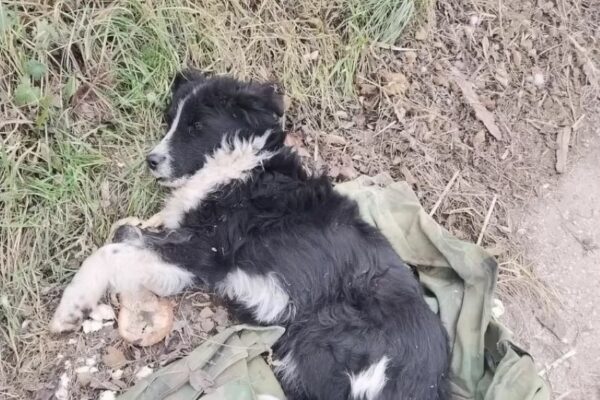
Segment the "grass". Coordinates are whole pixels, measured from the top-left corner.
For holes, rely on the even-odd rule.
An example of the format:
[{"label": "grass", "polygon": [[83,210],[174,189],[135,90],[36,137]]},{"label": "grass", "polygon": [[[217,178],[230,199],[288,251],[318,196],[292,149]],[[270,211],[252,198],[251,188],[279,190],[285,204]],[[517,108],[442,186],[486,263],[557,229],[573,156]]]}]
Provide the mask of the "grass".
[{"label": "grass", "polygon": [[13,388],[28,379],[37,382],[45,364],[53,356],[51,342],[45,330],[49,312],[61,288],[86,255],[105,240],[112,221],[128,215],[146,216],[157,206],[160,196],[141,164],[142,156],[161,134],[161,116],[173,74],[183,66],[192,65],[212,73],[230,72],[242,78],[280,81],[291,101],[291,115],[305,115],[306,125],[325,129],[332,112],[353,99],[356,75],[369,73],[365,58],[372,43],[394,44],[419,5],[413,0],[349,0],[282,2],[273,0],[257,1],[96,0],[92,1],[3,1],[0,11],[0,382],[14,382],[10,395],[17,397],[26,395]]}]

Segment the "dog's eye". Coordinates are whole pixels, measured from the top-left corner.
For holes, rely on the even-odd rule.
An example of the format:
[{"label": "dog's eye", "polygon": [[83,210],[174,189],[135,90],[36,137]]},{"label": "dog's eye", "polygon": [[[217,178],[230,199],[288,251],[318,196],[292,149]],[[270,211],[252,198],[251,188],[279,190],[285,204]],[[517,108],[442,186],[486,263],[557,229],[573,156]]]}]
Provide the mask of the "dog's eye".
[{"label": "dog's eye", "polygon": [[202,130],[204,126],[201,121],[200,123],[199,121],[194,123],[193,123],[192,127],[196,130]]}]

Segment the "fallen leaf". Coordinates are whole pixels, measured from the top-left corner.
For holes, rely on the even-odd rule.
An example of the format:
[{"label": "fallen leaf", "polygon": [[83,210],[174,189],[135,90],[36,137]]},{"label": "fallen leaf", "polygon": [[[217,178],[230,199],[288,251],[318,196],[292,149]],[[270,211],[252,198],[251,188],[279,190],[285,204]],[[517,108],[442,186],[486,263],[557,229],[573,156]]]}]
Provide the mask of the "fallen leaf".
[{"label": "fallen leaf", "polygon": [[334,116],[338,117],[338,118],[346,120],[350,118],[349,117],[348,113],[342,110],[341,110],[334,112]]},{"label": "fallen leaf", "polygon": [[558,173],[563,173],[566,171],[567,159],[571,134],[571,127],[564,127],[558,134],[557,139],[556,162],[556,169]]},{"label": "fallen leaf", "polygon": [[388,73],[384,75],[384,78],[387,83],[383,88],[386,93],[390,96],[399,96],[404,95],[410,86],[408,80],[405,75],[399,72],[394,73]]},{"label": "fallen leaf", "polygon": [[285,145],[290,147],[297,152],[300,157],[312,157],[308,151],[304,145],[302,138],[298,135],[293,133],[287,133],[284,143]]},{"label": "fallen leaf", "polygon": [[455,82],[461,90],[467,102],[473,109],[477,118],[483,123],[491,135],[498,140],[502,140],[502,134],[495,122],[494,114],[487,110],[485,106],[481,102],[471,83],[467,81],[463,74],[459,70],[452,68],[452,75]]},{"label": "fallen leaf", "polygon": [[361,83],[359,86],[359,91],[361,95],[369,97],[370,96],[374,95],[378,92],[378,88],[374,85],[367,83]]},{"label": "fallen leaf", "polygon": [[509,84],[509,76],[505,66],[504,63],[500,63],[496,70],[495,78],[503,87],[507,87]]},{"label": "fallen leaf", "polygon": [[[106,350],[106,353],[102,356],[102,360],[104,364],[108,367],[112,369],[117,369],[122,367],[127,364],[127,360],[125,356],[122,351],[113,346],[109,346]],[[118,379],[120,378],[115,378]]]},{"label": "fallen leaf", "polygon": [[483,130],[479,130],[474,137],[473,136],[472,143],[473,147],[477,149],[478,148],[485,142],[485,134]]},{"label": "fallen leaf", "polygon": [[321,137],[323,137],[325,142],[329,144],[340,145],[346,145],[346,139],[338,135],[332,134],[325,134]]},{"label": "fallen leaf", "polygon": [[313,61],[318,59],[319,57],[319,52],[320,51],[316,50],[312,52],[304,55],[303,58],[304,60],[309,61]]},{"label": "fallen leaf", "polygon": [[203,331],[208,333],[209,332],[213,330],[215,326],[215,324],[212,320],[208,319],[207,319],[200,321],[200,326],[202,330]]},{"label": "fallen leaf", "polygon": [[221,306],[217,307],[214,314],[213,319],[218,325],[226,325],[228,322],[228,314],[226,310],[222,307]]},{"label": "fallen leaf", "polygon": [[402,166],[401,169],[402,174],[403,174],[406,181],[408,183],[411,185],[415,185],[418,183],[417,179],[413,176],[409,169],[405,166]]},{"label": "fallen leaf", "polygon": [[144,366],[136,372],[135,376],[136,380],[140,380],[145,378],[153,373],[153,368],[149,366]]}]

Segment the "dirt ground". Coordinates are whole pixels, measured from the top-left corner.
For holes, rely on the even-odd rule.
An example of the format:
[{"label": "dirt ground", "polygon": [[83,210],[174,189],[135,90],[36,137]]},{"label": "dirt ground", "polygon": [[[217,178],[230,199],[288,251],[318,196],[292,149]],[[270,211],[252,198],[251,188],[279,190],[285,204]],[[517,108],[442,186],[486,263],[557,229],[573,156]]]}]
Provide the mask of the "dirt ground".
[{"label": "dirt ground", "polygon": [[600,368],[597,361],[600,357],[600,313],[597,300],[597,292],[600,285],[600,191],[600,131],[596,130],[585,143],[587,147],[573,163],[572,168],[554,184],[544,186],[542,196],[531,205],[524,214],[525,218],[519,229],[519,233],[527,247],[527,258],[535,261],[537,276],[551,285],[555,290],[559,301],[555,310],[534,308],[528,299],[516,298],[509,300],[508,314],[504,321],[514,330],[518,339],[533,355],[550,382],[555,399],[600,399]]},{"label": "dirt ground", "polygon": [[[339,181],[386,172],[396,179],[410,182],[426,210],[433,210],[434,218],[459,238],[478,242],[499,259],[499,295],[508,310],[503,320],[515,333],[516,341],[531,352],[545,372],[557,399],[591,399],[598,396],[599,318],[593,291],[599,286],[600,205],[600,141],[598,137],[600,102],[600,8],[597,0],[485,0],[459,1],[437,1],[424,23],[406,33],[397,46],[366,46],[353,81],[357,96],[325,110],[313,95],[291,99],[286,125],[291,141],[311,164]],[[145,349],[124,343],[110,323],[96,332],[50,337],[45,327],[64,285],[40,266],[35,266],[45,274],[36,283],[34,306],[25,300],[14,311],[14,325],[0,385],[0,398],[15,399],[94,399],[104,390],[119,391],[133,385],[139,372],[157,368],[180,357],[229,323],[226,311],[203,294],[187,293],[176,298],[176,324],[166,342]],[[117,195],[100,187],[109,207],[81,218],[76,225],[86,227],[75,244],[71,237],[57,242],[68,249],[53,249],[51,255],[66,254],[54,263],[74,269],[91,250],[105,239],[92,229],[101,220],[105,229],[118,218],[149,211],[150,201],[140,201],[145,207],[128,208],[129,189]],[[106,179],[106,188],[135,186],[154,193],[152,182],[139,179],[141,168],[131,167],[129,176],[119,169]],[[147,138],[113,161],[116,166],[139,166]],[[569,150],[564,175],[556,174],[557,150]],[[308,71],[320,57],[313,50],[300,58]],[[91,146],[98,146],[107,136],[91,136]],[[568,130],[571,139],[561,145],[558,135]],[[134,125],[155,132],[159,123]],[[158,203],[156,194],[143,198]],[[100,186],[91,181],[92,194]],[[68,386],[59,397],[62,381]]]}]

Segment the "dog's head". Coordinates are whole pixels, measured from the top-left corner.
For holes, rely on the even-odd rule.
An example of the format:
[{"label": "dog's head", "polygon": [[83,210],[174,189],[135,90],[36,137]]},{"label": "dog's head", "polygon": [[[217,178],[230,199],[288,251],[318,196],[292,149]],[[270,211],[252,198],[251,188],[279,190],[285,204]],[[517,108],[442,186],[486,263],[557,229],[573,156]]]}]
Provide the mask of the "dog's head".
[{"label": "dog's head", "polygon": [[172,100],[166,111],[167,132],[162,141],[147,155],[147,163],[153,175],[165,186],[175,186],[177,182],[201,169],[207,156],[211,155],[223,142],[227,136],[237,135],[242,139],[247,139],[252,136],[263,135],[268,129],[276,133],[272,134],[267,145],[272,148],[283,145],[284,134],[280,127],[280,119],[284,112],[283,99],[273,84],[250,82],[242,82],[229,77],[208,77],[198,71],[188,70],[177,75],[172,86]]}]

